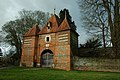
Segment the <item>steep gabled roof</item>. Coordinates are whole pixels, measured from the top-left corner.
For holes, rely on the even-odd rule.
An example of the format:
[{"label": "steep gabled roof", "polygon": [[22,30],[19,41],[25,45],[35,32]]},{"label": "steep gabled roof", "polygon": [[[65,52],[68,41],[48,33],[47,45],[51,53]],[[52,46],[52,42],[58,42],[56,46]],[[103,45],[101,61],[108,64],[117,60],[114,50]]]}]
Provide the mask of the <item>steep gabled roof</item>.
[{"label": "steep gabled roof", "polygon": [[65,16],[65,18],[62,22],[57,31],[58,31],[71,30],[79,36],[79,35],[76,31],[76,27],[73,22],[70,22]]},{"label": "steep gabled roof", "polygon": [[70,24],[70,22],[65,18],[62,22],[57,31],[61,31],[71,29]]},{"label": "steep gabled roof", "polygon": [[29,31],[24,35],[27,36],[36,36],[40,30],[38,26],[38,24],[34,24],[36,25],[33,25],[33,27],[29,29]]},{"label": "steep gabled roof", "polygon": [[[48,22],[47,22],[40,32],[37,34],[42,34],[47,33],[56,32],[58,28],[59,24],[59,20],[58,16],[54,14],[54,15],[51,16],[51,18],[49,18]],[[49,21],[51,24],[51,28],[49,32],[46,30],[48,29],[47,24]]]}]

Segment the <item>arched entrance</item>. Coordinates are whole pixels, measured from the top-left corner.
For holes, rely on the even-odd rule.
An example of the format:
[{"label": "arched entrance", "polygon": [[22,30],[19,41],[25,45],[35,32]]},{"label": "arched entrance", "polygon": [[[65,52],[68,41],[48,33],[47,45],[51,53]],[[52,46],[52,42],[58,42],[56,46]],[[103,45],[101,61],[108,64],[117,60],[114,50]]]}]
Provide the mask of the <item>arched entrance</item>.
[{"label": "arched entrance", "polygon": [[43,51],[41,55],[41,67],[52,67],[53,61],[53,52],[51,50],[47,49]]}]

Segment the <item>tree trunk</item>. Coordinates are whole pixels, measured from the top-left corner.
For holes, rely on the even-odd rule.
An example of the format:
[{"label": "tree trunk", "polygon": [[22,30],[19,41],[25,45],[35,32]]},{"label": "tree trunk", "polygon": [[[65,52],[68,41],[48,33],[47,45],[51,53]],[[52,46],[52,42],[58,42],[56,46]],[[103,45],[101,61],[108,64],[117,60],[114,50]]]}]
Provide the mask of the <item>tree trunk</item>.
[{"label": "tree trunk", "polygon": [[105,34],[104,32],[105,30],[104,25],[102,25],[102,33],[103,43],[103,47],[106,48]]},{"label": "tree trunk", "polygon": [[16,50],[16,54],[17,56],[16,55],[17,60],[20,60],[22,52],[22,46],[21,41],[19,37],[19,35],[16,40],[16,46],[15,44]]},{"label": "tree trunk", "polygon": [[118,0],[115,0],[115,1],[114,5],[115,3],[114,10],[114,33],[115,31],[114,36],[114,45],[116,46],[114,46],[116,57],[120,57],[120,50],[119,52],[120,48],[120,33],[119,20],[119,4]]},{"label": "tree trunk", "polygon": [[[119,52],[120,48],[120,29],[119,24],[120,26],[119,19],[119,4],[118,0],[114,0],[114,3],[112,2],[110,2],[114,4],[115,4],[114,9],[114,16],[111,15],[113,10],[108,2],[108,0],[103,0],[104,7],[107,11],[108,15],[108,23],[110,27],[111,37],[111,41],[113,46],[114,54],[115,52],[115,57],[120,58],[120,50]],[[113,16],[114,20],[112,18]]]}]

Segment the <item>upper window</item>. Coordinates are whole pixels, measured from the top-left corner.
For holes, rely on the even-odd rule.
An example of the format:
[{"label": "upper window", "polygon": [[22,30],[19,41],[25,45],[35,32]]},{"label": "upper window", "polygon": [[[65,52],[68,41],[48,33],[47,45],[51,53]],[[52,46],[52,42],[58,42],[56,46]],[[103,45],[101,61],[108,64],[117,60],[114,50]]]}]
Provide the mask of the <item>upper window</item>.
[{"label": "upper window", "polygon": [[46,42],[49,42],[50,38],[49,40],[49,37],[46,37]]},{"label": "upper window", "polygon": [[47,35],[45,38],[45,42],[50,42],[51,38],[50,35]]},{"label": "upper window", "polygon": [[51,28],[51,22],[48,22],[47,25],[48,30],[52,29]]},{"label": "upper window", "polygon": [[47,27],[50,27],[51,26],[51,22],[48,22],[47,25]]}]

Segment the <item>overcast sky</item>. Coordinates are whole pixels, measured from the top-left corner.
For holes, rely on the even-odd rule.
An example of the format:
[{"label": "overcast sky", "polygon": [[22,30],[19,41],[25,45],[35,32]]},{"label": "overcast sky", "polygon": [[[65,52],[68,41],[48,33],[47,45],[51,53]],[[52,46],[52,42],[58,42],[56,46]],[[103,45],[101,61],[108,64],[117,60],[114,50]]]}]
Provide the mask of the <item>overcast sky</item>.
[{"label": "overcast sky", "polygon": [[77,32],[78,32],[80,36],[79,37],[79,44],[81,43],[85,43],[87,38],[87,36],[83,28],[81,28],[80,13],[77,2],[76,1],[78,0],[0,0],[0,30],[1,30],[2,25],[11,20],[15,20],[17,16],[18,17],[19,16],[18,13],[20,11],[23,9],[30,10],[40,10],[40,11],[53,13],[54,8],[56,8],[56,14],[58,14],[60,10],[65,8],[69,9],[70,15],[72,16],[72,20],[74,20],[77,27]]}]

